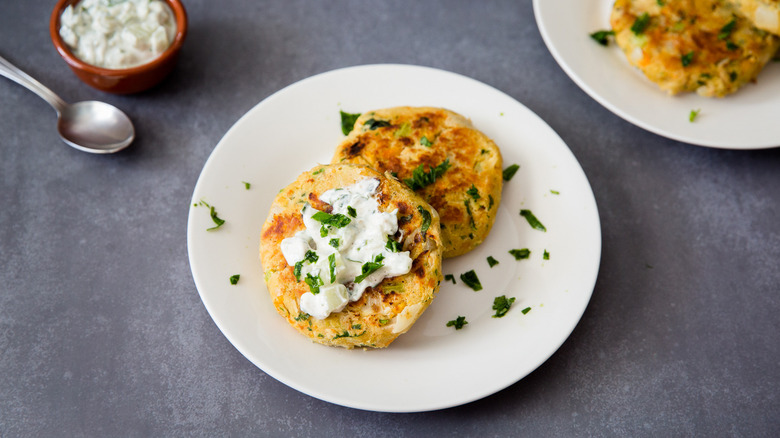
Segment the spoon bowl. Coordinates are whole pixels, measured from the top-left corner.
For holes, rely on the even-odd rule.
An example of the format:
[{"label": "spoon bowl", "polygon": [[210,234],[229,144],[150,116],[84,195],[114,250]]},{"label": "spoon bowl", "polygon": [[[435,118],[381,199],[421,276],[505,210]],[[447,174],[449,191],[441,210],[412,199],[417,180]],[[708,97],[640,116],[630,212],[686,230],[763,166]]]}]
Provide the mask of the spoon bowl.
[{"label": "spoon bowl", "polygon": [[86,101],[65,106],[58,119],[58,131],[64,142],[75,148],[86,152],[97,153],[113,153],[125,148],[134,140],[134,128],[128,116],[115,107],[106,103],[97,101]]},{"label": "spoon bowl", "polygon": [[103,154],[113,153],[122,150],[131,144],[135,137],[134,127],[128,116],[117,108],[107,103],[96,101],[88,101],[68,104],[42,84],[22,71],[0,56],[0,74],[12,80],[34,92],[49,103],[57,111],[58,121],[57,127],[60,137],[67,144],[79,150],[90,153]]}]

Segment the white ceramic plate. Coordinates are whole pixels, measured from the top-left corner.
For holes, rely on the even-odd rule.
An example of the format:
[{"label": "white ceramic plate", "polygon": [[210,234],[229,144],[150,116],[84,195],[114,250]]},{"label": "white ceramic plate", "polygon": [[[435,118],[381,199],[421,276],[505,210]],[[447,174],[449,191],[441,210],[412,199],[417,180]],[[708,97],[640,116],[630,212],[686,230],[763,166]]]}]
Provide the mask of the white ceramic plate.
[{"label": "white ceramic plate", "polygon": [[[704,146],[732,149],[754,149],[780,146],[780,123],[776,122],[780,110],[780,63],[772,62],[762,71],[755,84],[749,84],[734,94],[722,99],[701,97],[693,93],[675,96],[669,96],[628,63],[620,49],[613,43],[605,48],[588,37],[593,31],[610,29],[609,18],[614,0],[534,0],[534,10],[538,26],[546,44],[555,59],[572,80],[589,95],[612,112],[635,125],[662,136],[688,143]],[[689,121],[690,110],[701,110],[694,122]]]},{"label": "white ceramic plate", "polygon": [[[404,412],[434,410],[466,403],[499,391],[527,375],[552,355],[570,334],[583,313],[593,291],[600,260],[601,240],[598,212],[589,183],[574,156],[555,132],[531,111],[507,95],[484,84],[456,74],[423,67],[396,65],[372,65],[335,70],[300,81],[270,96],[242,117],[220,141],[205,165],[193,193],[193,204],[206,201],[226,223],[220,229],[206,232],[213,224],[206,206],[192,206],[188,222],[188,250],[193,277],[205,307],[228,340],[254,364],[279,381],[314,397],[344,406],[377,411]],[[465,115],[500,146],[506,165],[517,163],[522,167],[505,186],[497,222],[487,240],[472,253],[444,262],[444,273],[456,275],[475,269],[485,288],[477,293],[461,284],[444,283],[437,298],[412,329],[384,350],[347,350],[314,344],[296,332],[275,312],[264,283],[258,254],[259,232],[275,195],[302,172],[330,160],[336,144],[342,140],[339,111],[358,112],[399,105],[446,107]],[[493,298],[504,294],[517,300],[504,319],[491,318]],[[518,211],[528,208],[544,223],[547,233],[532,229]],[[515,261],[506,251],[526,247],[533,251],[529,260]],[[468,325],[457,331],[445,324],[460,315],[467,317]],[[485,259],[491,255],[501,262],[491,270]],[[229,276],[240,274],[238,285],[230,285]],[[551,256],[546,262],[541,258],[545,248]]]}]

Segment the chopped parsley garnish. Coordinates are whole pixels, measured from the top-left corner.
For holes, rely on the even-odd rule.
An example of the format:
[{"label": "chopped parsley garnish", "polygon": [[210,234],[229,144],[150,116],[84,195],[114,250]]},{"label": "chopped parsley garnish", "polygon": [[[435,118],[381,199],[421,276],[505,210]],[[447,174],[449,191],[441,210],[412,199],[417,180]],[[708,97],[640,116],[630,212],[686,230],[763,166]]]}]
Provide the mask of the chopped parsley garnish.
[{"label": "chopped parsley garnish", "polygon": [[488,210],[490,210],[494,204],[494,201],[492,195],[489,194],[488,197],[489,201]]},{"label": "chopped parsley garnish", "polygon": [[482,286],[474,270],[471,270],[467,272],[460,275],[460,279],[469,287],[475,291],[479,291],[482,290]]},{"label": "chopped parsley garnish", "polygon": [[325,168],[323,167],[313,172],[312,175],[317,175],[323,172],[324,172]]},{"label": "chopped parsley garnish", "polygon": [[421,227],[421,233],[424,235],[429,228],[431,224],[432,218],[430,212],[422,207],[423,206],[417,206],[418,210],[423,220]]},{"label": "chopped parsley garnish", "polygon": [[386,248],[390,250],[392,252],[396,253],[401,251],[401,243],[396,241],[391,238],[393,237],[388,236],[388,240],[386,244]]},{"label": "chopped parsley garnish", "polygon": [[220,218],[219,218],[216,211],[214,207],[208,204],[204,200],[199,202],[210,209],[210,216],[212,220],[216,225],[206,230],[209,231],[215,230],[221,227],[226,221]]},{"label": "chopped parsley garnish", "polygon": [[701,109],[697,109],[695,110],[691,110],[689,114],[689,122],[694,122],[694,121],[698,115],[700,113]]},{"label": "chopped parsley garnish", "polygon": [[359,113],[354,114],[352,113],[347,113],[343,111],[340,111],[341,121],[341,125],[342,131],[344,135],[348,135],[352,130],[356,121],[361,114]]},{"label": "chopped parsley garnish", "polygon": [[366,331],[365,329],[362,333],[355,334],[351,334],[346,330],[344,330],[343,333],[335,335],[332,339],[335,339],[349,337],[358,337],[363,335]]},{"label": "chopped parsley garnish", "polygon": [[467,190],[467,194],[475,201],[479,199],[480,199],[479,191],[478,190],[475,186],[476,185],[472,184],[471,188]]},{"label": "chopped parsley garnish", "polygon": [[336,238],[331,238],[328,244],[334,248],[338,249],[338,248],[340,244],[340,239]]},{"label": "chopped parsley garnish", "polygon": [[530,313],[531,307],[528,307],[526,308],[521,311],[524,315],[528,313],[529,311]]},{"label": "chopped parsley garnish", "polygon": [[731,51],[734,51],[739,49],[739,46],[731,41],[727,41],[726,44],[727,49]]},{"label": "chopped parsley garnish", "polygon": [[311,217],[325,225],[333,226],[337,228],[342,228],[348,225],[351,221],[351,219],[345,215],[339,213],[334,215],[321,211],[319,211]]},{"label": "chopped parsley garnish", "polygon": [[316,252],[312,251],[313,250],[309,250],[305,253],[304,260],[310,263],[315,263],[318,259],[319,257]]},{"label": "chopped parsley garnish", "polygon": [[249,190],[251,188],[251,184],[248,182],[242,181],[242,182],[244,185],[246,190]]},{"label": "chopped parsley garnish", "polygon": [[508,252],[517,260],[528,259],[531,253],[529,249],[528,248],[524,248],[522,249],[513,249],[509,251]]},{"label": "chopped parsley garnish", "polygon": [[357,213],[355,208],[351,206],[349,206],[348,205],[347,210],[348,215],[352,217],[352,218],[356,218]]},{"label": "chopped parsley garnish", "polygon": [[335,253],[333,253],[328,256],[329,269],[330,277],[330,283],[335,283],[336,279],[335,271],[336,267],[336,262]]},{"label": "chopped parsley garnish", "polygon": [[311,293],[316,295],[320,292],[319,287],[324,284],[322,280],[319,275],[315,276],[308,272],[304,281],[309,286]]},{"label": "chopped parsley garnish", "polygon": [[631,31],[636,35],[642,34],[648,26],[650,22],[650,18],[649,13],[645,12],[639,16],[635,21],[631,27]]},{"label": "chopped parsley garnish", "polygon": [[293,319],[296,321],[300,321],[298,322],[304,321],[310,318],[310,315],[304,312],[300,311],[298,315]]},{"label": "chopped parsley garnish", "polygon": [[379,254],[374,257],[373,261],[367,262],[362,265],[361,270],[361,274],[355,278],[354,283],[359,283],[363,281],[366,277],[375,272],[384,266],[383,264],[384,256],[381,254]]},{"label": "chopped parsley garnish", "polygon": [[526,209],[522,209],[519,214],[524,217],[532,228],[545,232],[546,232],[546,227],[535,217],[531,211]]},{"label": "chopped parsley garnish", "polygon": [[730,37],[731,33],[732,33],[737,23],[736,24],[736,19],[732,19],[731,21],[722,27],[718,35],[718,39],[721,40],[725,40]]},{"label": "chopped parsley garnish", "polygon": [[354,324],[353,326],[352,324],[352,329],[361,329],[362,327],[362,325],[360,324]]},{"label": "chopped parsley garnish", "polygon": [[236,285],[238,282],[240,278],[240,274],[235,274],[237,275],[232,275],[229,280],[231,285]]},{"label": "chopped parsley garnish", "polygon": [[379,324],[382,325],[386,325],[389,321],[389,319],[379,319]]},{"label": "chopped parsley garnish", "polygon": [[512,179],[512,178],[519,169],[521,167],[517,164],[512,164],[503,170],[502,174],[503,178],[504,181],[508,181]]},{"label": "chopped parsley garnish", "polygon": [[681,57],[681,62],[683,67],[687,67],[689,65],[693,62],[694,54],[693,50]]},{"label": "chopped parsley garnish", "polygon": [[464,325],[469,324],[466,320],[465,316],[458,316],[457,319],[449,321],[446,324],[447,327],[451,327],[454,326],[456,330],[458,330],[462,329]]},{"label": "chopped parsley garnish", "polygon": [[615,32],[611,30],[601,30],[590,34],[590,37],[598,43],[603,46],[608,46],[609,41],[608,36],[614,36]]},{"label": "chopped parsley garnish", "polygon": [[445,161],[434,167],[429,167],[428,173],[424,169],[424,164],[420,164],[412,173],[412,178],[404,179],[404,183],[413,190],[418,190],[432,184],[450,168],[449,159],[445,159]]},{"label": "chopped parsley garnish", "polygon": [[495,314],[491,316],[494,318],[500,318],[506,315],[510,308],[512,304],[517,298],[514,297],[507,299],[505,295],[501,295],[503,296],[496,297],[493,304],[492,309],[495,310]]},{"label": "chopped parsley garnish", "polygon": [[729,75],[731,82],[733,82],[737,79],[738,75],[736,72],[730,72]]},{"label": "chopped parsley garnish", "polygon": [[559,191],[555,190],[550,190],[550,194],[551,193],[555,195],[559,195],[560,193]]},{"label": "chopped parsley garnish", "polygon": [[543,253],[543,260],[549,260],[550,258],[550,253],[545,249]]},{"label": "chopped parsley garnish", "polygon": [[423,136],[420,141],[420,144],[423,146],[427,147],[431,147],[432,145],[431,141],[425,136]]},{"label": "chopped parsley garnish", "polygon": [[446,274],[444,277],[445,282],[446,281],[450,281],[454,284],[456,284],[456,281],[454,275],[450,274]]},{"label": "chopped parsley garnish", "polygon": [[491,256],[487,256],[487,261],[489,265],[491,268],[500,263],[497,260]]},{"label": "chopped parsley garnish", "polygon": [[469,217],[470,226],[472,230],[476,230],[477,229],[475,223],[470,206],[469,201],[468,199],[464,201],[464,203],[467,213]]},{"label": "chopped parsley garnish", "polygon": [[375,120],[373,117],[365,122],[364,127],[369,130],[375,130],[379,128],[388,127],[392,125],[387,121],[379,120]]},{"label": "chopped parsley garnish", "polygon": [[298,282],[300,282],[300,278],[303,265],[303,261],[299,261],[295,264],[293,272],[295,277]]}]

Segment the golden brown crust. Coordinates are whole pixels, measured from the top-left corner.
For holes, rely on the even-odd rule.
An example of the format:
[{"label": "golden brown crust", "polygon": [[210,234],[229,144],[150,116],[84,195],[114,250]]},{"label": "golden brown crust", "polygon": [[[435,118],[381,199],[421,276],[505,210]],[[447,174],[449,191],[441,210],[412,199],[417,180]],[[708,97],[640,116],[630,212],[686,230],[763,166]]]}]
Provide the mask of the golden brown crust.
[{"label": "golden brown crust", "polygon": [[[348,164],[321,165],[303,174],[294,182],[279,193],[272,204],[268,217],[261,231],[260,254],[267,286],[276,309],[298,331],[318,343],[349,348],[358,347],[385,347],[401,334],[408,330],[433,299],[443,278],[441,271],[442,248],[438,215],[428,204],[392,177],[385,176],[368,167]],[[301,313],[299,305],[300,297],[309,290],[305,283],[297,281],[280,248],[281,241],[304,228],[300,211],[305,203],[311,203],[327,190],[352,184],[367,177],[380,179],[377,197],[381,212],[398,209],[399,227],[404,237],[402,251],[409,251],[413,262],[411,271],[404,275],[386,279],[374,288],[368,288],[359,300],[348,304],[345,310],[332,314],[321,321]],[[425,234],[421,233],[423,216],[418,209],[423,209],[431,214],[430,225]],[[330,207],[323,203],[318,208]]]},{"label": "golden brown crust", "polygon": [[437,210],[441,219],[445,258],[464,254],[480,244],[492,228],[500,202],[502,187],[502,160],[500,150],[492,140],[474,128],[468,119],[454,112],[439,108],[419,107],[396,107],[368,112],[360,116],[350,134],[337,148],[332,163],[344,162],[368,165],[381,172],[392,172],[401,182],[412,179],[415,171],[420,165],[426,173],[447,161],[449,168],[430,185],[415,190]]},{"label": "golden brown crust", "polygon": [[[682,92],[694,92],[707,97],[721,97],[734,92],[744,85],[754,80],[780,46],[780,39],[756,28],[750,21],[738,14],[736,6],[724,0],[667,0],[660,5],[656,0],[615,0],[611,16],[611,24],[617,43],[625,53],[630,63],[638,67],[648,78],[670,94]],[[645,12],[649,18],[647,25],[642,31],[636,32],[632,27]]]}]

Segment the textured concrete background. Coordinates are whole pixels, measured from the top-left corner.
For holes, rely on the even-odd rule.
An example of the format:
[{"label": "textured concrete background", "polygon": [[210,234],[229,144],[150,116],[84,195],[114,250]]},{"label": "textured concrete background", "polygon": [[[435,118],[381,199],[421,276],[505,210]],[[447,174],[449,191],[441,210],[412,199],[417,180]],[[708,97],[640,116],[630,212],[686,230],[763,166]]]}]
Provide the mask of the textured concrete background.
[{"label": "textured concrete background", "polygon": [[[127,98],[102,94],[79,82],[57,55],[47,33],[53,1],[0,2],[0,53],[69,101],[102,99],[122,107],[136,122],[138,139],[131,148],[115,156],[90,156],[63,145],[56,135],[54,113],[43,100],[8,80],[0,79],[0,436],[434,436],[779,436],[780,422],[780,149],[757,151],[716,150],[683,144],[648,133],[618,118],[588,97],[563,73],[544,46],[533,17],[531,1],[317,1],[187,0],[191,30],[176,70],[160,88]],[[201,304],[189,270],[185,235],[190,196],[202,166],[221,137],[240,116],[274,91],[308,76],[341,67],[372,63],[406,63],[430,66],[467,75],[506,92],[536,112],[560,134],[582,164],[595,192],[603,228],[603,259],[592,301],[572,336],[553,357],[525,379],[486,399],[443,411],[403,415],[359,411],[322,402],[284,386],[251,364],[223,337]]]}]

